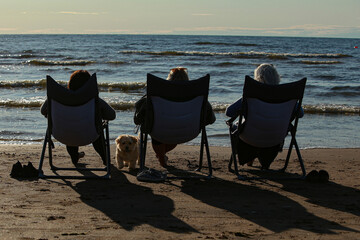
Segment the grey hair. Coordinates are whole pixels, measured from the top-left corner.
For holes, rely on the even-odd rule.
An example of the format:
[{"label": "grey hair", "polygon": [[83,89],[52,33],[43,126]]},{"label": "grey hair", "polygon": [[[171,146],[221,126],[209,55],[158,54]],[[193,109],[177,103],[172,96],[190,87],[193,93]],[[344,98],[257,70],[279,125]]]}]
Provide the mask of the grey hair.
[{"label": "grey hair", "polygon": [[263,63],[254,70],[254,79],[260,82],[271,85],[276,85],[280,83],[280,77],[276,69],[272,64],[264,63]]}]

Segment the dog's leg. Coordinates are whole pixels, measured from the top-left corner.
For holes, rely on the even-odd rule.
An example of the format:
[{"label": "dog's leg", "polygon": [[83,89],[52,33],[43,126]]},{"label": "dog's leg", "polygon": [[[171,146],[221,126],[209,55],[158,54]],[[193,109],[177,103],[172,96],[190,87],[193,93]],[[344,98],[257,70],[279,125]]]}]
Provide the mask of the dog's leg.
[{"label": "dog's leg", "polygon": [[116,149],[116,161],[117,167],[118,169],[122,169],[124,166],[123,161],[120,156],[120,152],[119,154],[118,149]]},{"label": "dog's leg", "polygon": [[134,170],[136,167],[136,161],[131,161],[129,164],[129,170]]}]

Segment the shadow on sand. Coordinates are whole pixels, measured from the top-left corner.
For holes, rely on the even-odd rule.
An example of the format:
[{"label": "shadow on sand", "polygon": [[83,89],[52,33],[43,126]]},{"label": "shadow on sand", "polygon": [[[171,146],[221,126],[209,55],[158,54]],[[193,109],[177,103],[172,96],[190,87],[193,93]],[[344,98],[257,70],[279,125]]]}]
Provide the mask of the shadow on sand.
[{"label": "shadow on sand", "polygon": [[80,199],[86,204],[102,212],[124,229],[130,231],[135,227],[140,225],[147,224],[159,229],[176,233],[184,233],[197,232],[194,228],[172,215],[174,208],[174,204],[172,200],[165,196],[154,194],[151,188],[146,187],[131,183],[122,172],[116,170],[112,167],[112,180],[84,180],[74,185],[69,181],[65,181],[73,190],[80,194]]},{"label": "shadow on sand", "polygon": [[[182,182],[181,191],[204,203],[214,207],[223,209],[272,231],[277,233],[292,229],[300,229],[316,233],[336,234],[335,230],[358,232],[359,231],[343,226],[338,223],[321,218],[307,211],[303,206],[291,199],[276,192],[263,189],[247,184],[242,184],[242,182],[237,180],[234,182],[216,178],[206,181],[197,181],[191,180]],[[336,201],[330,201],[328,196],[335,193],[328,192],[326,195],[317,194],[309,200],[313,202],[318,202],[320,206],[329,207],[358,215],[358,211],[347,210],[343,207],[336,207]],[[299,181],[287,180],[286,182],[304,196],[307,188],[305,181]],[[334,187],[334,191],[338,191],[347,192],[353,194],[353,190],[338,185]],[[316,189],[307,194],[315,193]]]}]

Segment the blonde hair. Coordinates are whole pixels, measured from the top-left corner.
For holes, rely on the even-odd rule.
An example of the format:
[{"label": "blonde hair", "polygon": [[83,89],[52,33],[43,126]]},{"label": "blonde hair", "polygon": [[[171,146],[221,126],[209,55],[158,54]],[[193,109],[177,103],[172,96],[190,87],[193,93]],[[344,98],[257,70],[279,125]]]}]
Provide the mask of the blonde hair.
[{"label": "blonde hair", "polygon": [[168,75],[167,80],[174,81],[188,81],[189,79],[187,71],[187,68],[180,67],[176,67],[176,68],[171,69],[169,74]]},{"label": "blonde hair", "polygon": [[272,64],[264,63],[262,64],[254,70],[254,79],[260,82],[271,85],[276,85],[280,83],[280,77],[276,69]]}]

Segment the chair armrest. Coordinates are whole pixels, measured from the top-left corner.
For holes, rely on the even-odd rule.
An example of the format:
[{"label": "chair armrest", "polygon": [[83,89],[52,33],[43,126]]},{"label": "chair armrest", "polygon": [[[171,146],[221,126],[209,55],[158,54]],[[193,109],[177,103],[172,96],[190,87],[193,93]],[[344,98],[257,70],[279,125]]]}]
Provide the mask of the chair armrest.
[{"label": "chair armrest", "polygon": [[239,115],[235,116],[226,121],[226,124],[230,127],[231,127],[233,123],[238,117],[238,116]]},{"label": "chair armrest", "polygon": [[102,123],[102,127],[104,128],[108,127],[109,123],[109,120],[103,120]]}]

